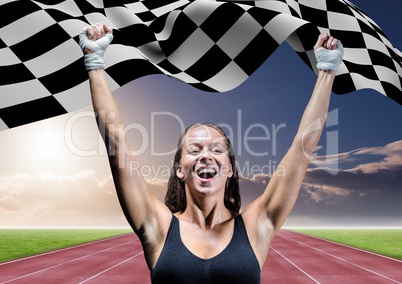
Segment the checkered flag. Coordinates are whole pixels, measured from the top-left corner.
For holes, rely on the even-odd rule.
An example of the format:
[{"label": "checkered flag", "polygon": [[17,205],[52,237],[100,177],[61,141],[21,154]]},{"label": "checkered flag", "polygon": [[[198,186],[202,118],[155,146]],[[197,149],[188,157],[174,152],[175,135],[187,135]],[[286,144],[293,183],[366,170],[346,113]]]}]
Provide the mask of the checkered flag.
[{"label": "checkered flag", "polygon": [[402,73],[401,54],[389,41],[381,29],[358,8],[347,0],[263,0],[259,1],[169,0],[107,0],[103,1],[83,0],[65,0],[51,6],[47,0],[28,1],[0,0],[0,129],[7,129],[77,110],[90,104],[89,88],[81,50],[78,44],[78,34],[85,25],[103,22],[114,28],[114,40],[105,55],[107,77],[112,91],[139,77],[150,74],[164,74],[202,90],[220,92],[233,89],[243,82],[286,40],[309,67],[316,72],[314,53],[312,49],[319,33],[327,31],[333,36],[341,39],[344,47],[344,59],[338,71],[333,89],[335,93],[342,94],[365,88],[371,88],[402,104],[401,77]]}]

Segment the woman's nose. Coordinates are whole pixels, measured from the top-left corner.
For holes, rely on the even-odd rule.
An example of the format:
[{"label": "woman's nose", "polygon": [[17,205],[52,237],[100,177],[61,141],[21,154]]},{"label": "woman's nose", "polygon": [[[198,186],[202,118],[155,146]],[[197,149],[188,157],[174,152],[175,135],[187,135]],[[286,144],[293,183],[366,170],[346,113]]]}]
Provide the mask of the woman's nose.
[{"label": "woman's nose", "polygon": [[207,149],[206,149],[202,151],[201,154],[201,158],[206,159],[210,159],[211,157],[211,152]]}]

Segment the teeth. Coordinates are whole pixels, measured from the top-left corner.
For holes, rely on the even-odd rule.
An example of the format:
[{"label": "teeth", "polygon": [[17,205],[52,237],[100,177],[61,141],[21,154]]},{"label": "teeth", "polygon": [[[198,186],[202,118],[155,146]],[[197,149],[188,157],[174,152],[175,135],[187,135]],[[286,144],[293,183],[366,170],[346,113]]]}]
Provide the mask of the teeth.
[{"label": "teeth", "polygon": [[215,173],[215,170],[211,168],[205,168],[201,170],[201,173]]},{"label": "teeth", "polygon": [[203,168],[199,170],[198,169],[197,173],[200,177],[205,178],[211,178],[215,176],[216,175],[216,171],[212,168]]}]

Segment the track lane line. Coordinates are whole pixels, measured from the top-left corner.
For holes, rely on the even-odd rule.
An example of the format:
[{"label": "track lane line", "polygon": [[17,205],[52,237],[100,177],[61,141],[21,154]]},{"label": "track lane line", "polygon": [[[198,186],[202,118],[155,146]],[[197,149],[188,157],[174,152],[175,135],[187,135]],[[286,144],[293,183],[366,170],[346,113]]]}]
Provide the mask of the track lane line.
[{"label": "track lane line", "polygon": [[[327,255],[334,258],[349,264],[358,268],[366,271],[381,277],[388,280],[392,281],[392,282],[401,284],[401,282],[376,272],[364,267],[357,264],[351,262],[347,260],[324,251],[313,247],[303,243],[299,241],[294,240],[288,237],[281,234],[278,234],[279,237],[285,238],[291,241],[299,244],[319,252]],[[317,238],[317,239],[322,240],[322,239]],[[323,240],[324,242],[327,240]],[[365,252],[364,250],[361,251]],[[338,243],[333,243],[336,244]]]},{"label": "track lane line", "polygon": [[65,251],[68,250],[75,249],[81,247],[99,243],[111,240],[125,236],[126,236],[134,233],[128,233],[126,234],[125,234],[108,238],[78,245],[76,245],[69,247],[56,250],[42,253],[13,260],[5,262],[0,263],[0,266],[22,261],[34,258],[45,256],[47,255]]},{"label": "track lane line", "polygon": [[1,282],[0,284],[3,284],[18,280],[24,278],[28,277],[32,275],[46,271],[66,264],[71,263],[84,258],[95,255],[99,253],[113,249],[120,246],[125,245],[129,243],[134,242],[134,240],[132,240],[115,246],[92,253],[82,256],[78,258],[73,259],[65,262],[42,269],[36,271],[31,273],[20,276],[16,278],[11,279],[4,282]]},{"label": "track lane line", "polygon": [[104,270],[89,278],[79,283],[80,284],[87,282],[103,274],[110,270],[111,270],[120,265],[144,253],[143,252],[143,251],[140,252],[135,255],[110,267],[109,268]]},{"label": "track lane line", "polygon": [[298,266],[293,262],[278,251],[271,246],[270,245],[270,249],[277,253],[279,255],[300,271],[309,278],[313,281],[318,284],[320,284],[320,282],[319,282],[305,271]]},{"label": "track lane line", "polygon": [[362,252],[374,255],[380,257],[390,260],[402,263],[402,260],[379,254],[374,252],[369,251],[351,246],[345,244],[339,243],[329,240],[322,238],[317,237],[315,236],[309,235],[302,233],[298,232],[290,231],[291,233],[298,234],[316,239],[322,241],[324,241],[330,243],[348,248]]}]

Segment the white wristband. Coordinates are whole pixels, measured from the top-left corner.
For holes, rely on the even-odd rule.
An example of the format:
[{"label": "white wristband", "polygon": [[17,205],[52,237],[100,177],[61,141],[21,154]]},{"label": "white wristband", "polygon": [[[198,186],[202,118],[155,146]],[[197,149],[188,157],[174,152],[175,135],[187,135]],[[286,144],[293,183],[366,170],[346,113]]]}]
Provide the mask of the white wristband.
[{"label": "white wristband", "polygon": [[321,47],[315,50],[314,53],[317,61],[317,65],[316,65],[318,70],[324,70],[328,71],[329,70],[336,71],[341,63],[343,58],[344,51],[342,43],[339,41],[335,50],[329,50],[323,47]]},{"label": "white wristband", "polygon": [[79,43],[82,50],[85,51],[86,49],[92,52],[85,54],[84,59],[85,65],[87,70],[105,69],[105,64],[103,56],[107,48],[113,39],[113,34],[105,34],[105,36],[95,41],[89,39],[87,35],[86,29],[82,29],[80,33],[79,38]]}]

